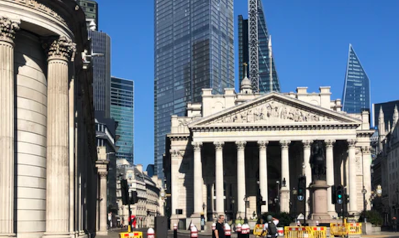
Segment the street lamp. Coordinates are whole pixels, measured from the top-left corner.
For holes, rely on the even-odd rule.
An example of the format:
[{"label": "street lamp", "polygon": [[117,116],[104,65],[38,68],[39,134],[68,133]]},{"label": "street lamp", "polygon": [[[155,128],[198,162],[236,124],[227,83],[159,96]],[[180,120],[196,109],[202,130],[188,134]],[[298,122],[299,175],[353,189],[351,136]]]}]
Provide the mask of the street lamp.
[{"label": "street lamp", "polygon": [[234,197],[231,201],[232,207],[232,215],[233,219],[231,220],[233,220],[233,224],[235,224],[235,216],[234,212],[235,208],[235,202]]},{"label": "street lamp", "polygon": [[366,201],[367,203],[365,196],[367,192],[367,189],[366,191],[365,186],[363,186],[362,195],[363,193],[363,210],[364,222],[367,222],[366,217]]},{"label": "street lamp", "polygon": [[297,197],[298,191],[295,187],[293,187],[292,192],[293,198],[294,196],[293,209],[293,214],[295,219],[296,215],[296,211],[297,213],[296,208],[296,202],[295,197]]},{"label": "street lamp", "polygon": [[248,199],[247,195],[244,195],[245,207],[245,212],[244,223],[247,224],[248,223],[247,214],[247,201],[248,203],[247,197]]},{"label": "street lamp", "polygon": [[277,196],[275,200],[276,206],[276,212],[278,211],[278,207],[277,206],[279,205],[280,191],[280,183],[277,179],[276,183],[277,185]]}]

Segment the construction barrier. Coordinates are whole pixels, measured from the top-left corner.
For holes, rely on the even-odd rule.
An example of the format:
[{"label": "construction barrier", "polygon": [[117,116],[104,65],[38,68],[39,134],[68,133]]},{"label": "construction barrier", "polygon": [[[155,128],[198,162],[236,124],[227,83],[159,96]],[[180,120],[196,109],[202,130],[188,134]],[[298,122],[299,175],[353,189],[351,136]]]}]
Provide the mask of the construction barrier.
[{"label": "construction barrier", "polygon": [[258,237],[262,235],[263,230],[264,226],[263,224],[259,224],[255,225],[255,226],[253,230],[253,235],[258,236]]},{"label": "construction barrier", "polygon": [[358,234],[362,234],[362,224],[360,223],[346,223],[346,219],[344,223],[345,224],[339,223],[330,223],[330,235],[333,236],[342,236]]},{"label": "construction barrier", "polygon": [[277,227],[278,236],[284,236],[284,228],[282,227]]},{"label": "construction barrier", "polygon": [[362,234],[362,224],[360,223],[347,223],[346,226],[347,231],[348,229],[348,234]]},{"label": "construction barrier", "polygon": [[326,230],[327,232],[327,227],[321,227],[307,226],[305,227],[285,227],[284,230],[284,237],[287,238],[325,238],[327,237]]},{"label": "construction barrier", "polygon": [[136,232],[125,232],[119,233],[119,238],[125,238],[129,237],[138,238],[143,238],[143,236],[142,232],[138,232],[138,231]]}]

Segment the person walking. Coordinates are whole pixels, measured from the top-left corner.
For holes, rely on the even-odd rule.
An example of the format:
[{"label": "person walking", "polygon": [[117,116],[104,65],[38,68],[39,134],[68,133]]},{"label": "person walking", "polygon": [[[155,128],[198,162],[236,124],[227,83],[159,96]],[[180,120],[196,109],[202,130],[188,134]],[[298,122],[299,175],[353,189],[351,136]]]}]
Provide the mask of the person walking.
[{"label": "person walking", "polygon": [[218,222],[216,224],[215,234],[215,238],[225,238],[224,221],[225,218],[224,215],[219,215],[218,220]]},{"label": "person walking", "polygon": [[267,216],[267,221],[264,225],[263,229],[262,236],[264,236],[267,230],[267,235],[266,237],[270,238],[274,238],[278,236],[277,227],[279,220],[278,219],[273,217],[270,215]]}]

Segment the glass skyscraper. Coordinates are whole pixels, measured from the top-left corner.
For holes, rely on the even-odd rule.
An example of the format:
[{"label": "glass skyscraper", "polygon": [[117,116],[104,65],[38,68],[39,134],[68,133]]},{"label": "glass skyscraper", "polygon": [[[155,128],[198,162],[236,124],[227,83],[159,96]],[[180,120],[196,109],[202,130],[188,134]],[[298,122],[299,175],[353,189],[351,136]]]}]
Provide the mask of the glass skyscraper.
[{"label": "glass skyscraper", "polygon": [[200,102],[202,88],[212,88],[214,93],[222,93],[224,88],[234,88],[234,31],[233,0],[214,0],[210,1],[198,0],[155,0],[155,61],[154,100],[155,139],[154,158],[156,173],[163,178],[162,168],[163,156],[165,149],[165,135],[170,132],[170,126],[171,115],[184,116],[187,102]]},{"label": "glass skyscraper", "polygon": [[344,85],[343,96],[342,103],[343,101],[343,111],[350,113],[360,113],[364,109],[370,109],[370,84],[369,79],[361,64],[359,59],[350,43],[349,50],[348,59]]},{"label": "glass skyscraper", "polygon": [[[270,85],[270,73],[269,66],[270,68],[269,47],[269,35],[266,24],[265,16],[263,8],[262,1],[260,0],[258,2],[258,42],[259,76],[259,91],[262,93],[270,92],[271,91],[280,92],[280,84],[278,76],[275,65],[274,57],[272,55],[272,78],[273,90],[271,90]],[[240,84],[244,76],[244,70],[243,63],[249,63],[249,36],[248,30],[249,24],[247,19],[243,19],[243,15],[238,15],[238,29],[239,33],[238,37],[239,51],[239,80]],[[247,67],[247,75],[249,78],[249,67]]]},{"label": "glass skyscraper", "polygon": [[98,28],[98,3],[94,0],[77,0],[77,3],[80,5],[86,16],[86,21],[87,27],[89,30],[91,21],[92,21],[96,24],[95,28],[96,32]]},{"label": "glass skyscraper", "polygon": [[134,164],[134,83],[132,80],[128,80],[115,77],[111,77],[111,118],[118,122],[116,133],[117,137],[120,137],[116,141],[116,145],[119,149],[117,151],[116,155],[117,159],[126,159],[129,163]]}]

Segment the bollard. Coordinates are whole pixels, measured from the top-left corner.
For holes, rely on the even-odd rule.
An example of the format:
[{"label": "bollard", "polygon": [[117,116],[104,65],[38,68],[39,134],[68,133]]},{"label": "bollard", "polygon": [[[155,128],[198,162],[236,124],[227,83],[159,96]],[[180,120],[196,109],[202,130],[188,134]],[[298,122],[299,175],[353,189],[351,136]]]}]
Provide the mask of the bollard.
[{"label": "bollard", "polygon": [[224,227],[225,233],[225,237],[227,238],[231,238],[231,229],[229,225],[230,224],[225,223]]},{"label": "bollard", "polygon": [[155,238],[155,233],[153,229],[151,228],[149,228],[147,232],[147,238]]},{"label": "bollard", "polygon": [[177,238],[177,224],[174,224],[173,226],[174,234],[174,238]]},{"label": "bollard", "polygon": [[299,220],[297,222],[297,226],[301,226],[301,224]]},{"label": "bollard", "polygon": [[215,236],[216,223],[213,223],[212,226],[212,238],[216,237]]},{"label": "bollard", "polygon": [[243,224],[241,230],[241,238],[249,238],[249,225],[247,224]]},{"label": "bollard", "polygon": [[190,232],[190,238],[197,238],[198,236],[198,231],[196,227],[194,226],[192,226]]},{"label": "bollard", "polygon": [[316,226],[319,226],[319,221],[317,219],[316,224]]},{"label": "bollard", "polygon": [[242,228],[240,223],[238,223],[236,227],[237,238],[241,238],[241,234]]}]

